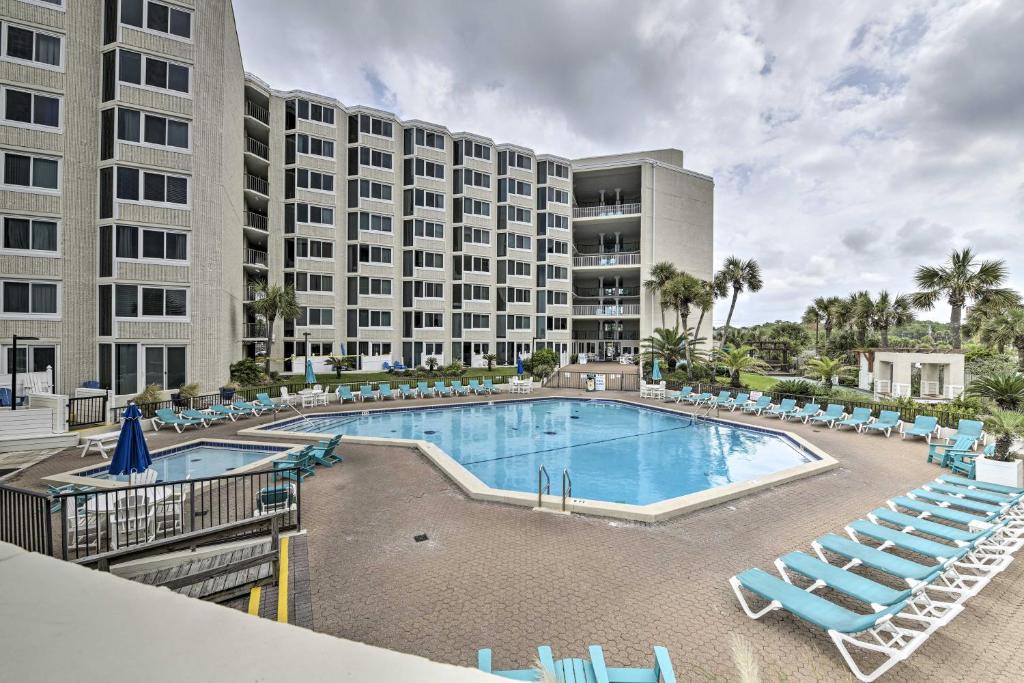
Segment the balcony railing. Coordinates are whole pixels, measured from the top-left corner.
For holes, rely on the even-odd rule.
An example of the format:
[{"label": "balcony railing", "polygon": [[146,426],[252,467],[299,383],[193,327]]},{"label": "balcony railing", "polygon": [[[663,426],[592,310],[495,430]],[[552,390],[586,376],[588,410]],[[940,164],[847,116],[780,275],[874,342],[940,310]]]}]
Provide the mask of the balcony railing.
[{"label": "balcony railing", "polygon": [[573,218],[591,218],[596,217],[619,216],[638,215],[641,210],[641,205],[638,201],[632,203],[628,203],[608,205],[584,206],[574,207],[573,212]]},{"label": "balcony railing", "polygon": [[591,298],[594,297],[615,297],[620,296],[633,297],[640,296],[641,292],[640,287],[607,287],[603,288],[576,288],[573,290],[575,296]]},{"label": "balcony railing", "polygon": [[573,261],[573,267],[593,267],[616,266],[631,266],[640,264],[640,255],[637,251],[627,253],[610,253],[582,256],[574,256]]},{"label": "balcony railing", "polygon": [[244,181],[245,183],[245,189],[256,192],[269,197],[269,184],[267,180],[247,173],[246,172]]},{"label": "balcony railing", "polygon": [[635,345],[639,343],[638,333],[636,331],[626,332],[631,337],[624,337],[617,340],[612,332],[603,333],[599,331],[587,330],[573,330],[572,337],[572,341],[605,341],[622,343]]},{"label": "balcony railing", "polygon": [[245,211],[245,226],[257,229],[263,231],[268,231],[268,216],[251,211]]},{"label": "balcony railing", "polygon": [[606,253],[619,253],[640,252],[640,245],[639,241],[623,242],[615,249],[605,249],[603,252],[598,244],[582,244],[574,245],[573,249],[575,255],[590,255]]},{"label": "balcony railing", "polygon": [[244,264],[267,267],[268,263],[268,257],[267,253],[256,249],[246,248],[244,256]]},{"label": "balcony railing", "polygon": [[605,305],[573,305],[573,316],[638,316],[640,313],[640,304],[607,304]]},{"label": "balcony railing", "polygon": [[255,139],[251,137],[246,137],[246,151],[259,157],[265,160],[269,160],[269,148],[267,144]]},{"label": "balcony railing", "polygon": [[261,322],[254,323],[245,323],[243,326],[243,332],[244,338],[266,339],[267,335],[267,327],[265,323]]},{"label": "balcony railing", "polygon": [[245,104],[245,115],[254,118],[268,126],[269,126],[269,111],[268,109],[246,99]]},{"label": "balcony railing", "polygon": [[266,294],[257,287],[252,285],[245,286],[245,295],[244,302],[253,302],[265,298]]}]

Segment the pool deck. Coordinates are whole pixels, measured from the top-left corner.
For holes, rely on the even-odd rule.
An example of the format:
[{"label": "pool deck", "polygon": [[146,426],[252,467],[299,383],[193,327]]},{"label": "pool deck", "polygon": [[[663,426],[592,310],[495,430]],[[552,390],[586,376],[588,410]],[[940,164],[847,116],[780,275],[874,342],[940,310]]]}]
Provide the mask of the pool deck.
[{"label": "pool deck", "polygon": [[[754,622],[742,613],[726,581],[731,575],[754,565],[770,570],[772,559],[793,549],[809,550],[810,541],[826,532],[840,532],[844,524],[939,474],[939,467],[925,463],[924,444],[787,423],[788,428],[836,458],[841,466],[829,472],[774,487],[656,525],[536,512],[511,506],[470,500],[442,473],[414,450],[387,446],[347,445],[344,464],[324,469],[303,483],[303,521],[307,531],[314,630],[457,664],[473,665],[477,647],[491,647],[500,669],[532,665],[537,645],[552,644],[557,656],[580,656],[589,643],[603,644],[610,665],[649,665],[652,644],[668,646],[680,681],[736,681],[730,645],[733,634],[746,640],[756,655],[763,680],[853,680],[829,639],[796,619],[777,612]],[[1019,558],[967,603],[964,611],[881,681],[1019,680],[1018,635],[1024,623],[1024,558]],[[78,450],[67,450],[14,475],[12,485],[42,489],[41,477],[99,460],[94,454],[79,460]],[[239,429],[273,421],[268,417],[179,434],[167,429],[147,436],[153,449],[196,438],[233,438]],[[729,414],[731,420],[778,427],[778,420]],[[567,390],[539,390],[532,395],[595,396]],[[610,391],[602,397],[665,405]],[[369,406],[333,405],[321,411],[361,410]],[[452,402],[446,399],[418,400],[418,405]],[[416,544],[412,536],[425,532],[430,540]]]}]

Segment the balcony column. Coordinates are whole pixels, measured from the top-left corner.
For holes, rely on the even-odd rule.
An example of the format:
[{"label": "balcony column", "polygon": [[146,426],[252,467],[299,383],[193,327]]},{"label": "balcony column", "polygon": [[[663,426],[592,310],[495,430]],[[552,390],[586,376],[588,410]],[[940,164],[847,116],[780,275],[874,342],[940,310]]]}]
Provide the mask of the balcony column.
[{"label": "balcony column", "polygon": [[615,252],[617,253],[621,251],[621,232],[617,231],[615,233]]},{"label": "balcony column", "polygon": [[621,205],[621,188],[615,188],[616,199],[615,203],[617,207]]},{"label": "balcony column", "polygon": [[605,204],[605,191],[600,189],[599,194],[600,198],[599,203],[600,201],[600,206],[604,206]]},{"label": "balcony column", "polygon": [[599,233],[599,248],[598,253],[603,254],[604,252],[604,233],[602,232],[603,233]]}]

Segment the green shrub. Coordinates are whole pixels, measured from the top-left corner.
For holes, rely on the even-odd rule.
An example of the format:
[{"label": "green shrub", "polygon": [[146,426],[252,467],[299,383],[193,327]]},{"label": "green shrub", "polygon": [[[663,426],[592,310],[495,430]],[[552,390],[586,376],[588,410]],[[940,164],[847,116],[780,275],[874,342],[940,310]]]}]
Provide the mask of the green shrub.
[{"label": "green shrub", "polygon": [[266,377],[260,364],[254,358],[245,358],[230,365],[230,381],[242,386],[258,386],[266,383]]},{"label": "green shrub", "polygon": [[455,360],[443,368],[442,375],[448,377],[461,377],[465,372],[465,368],[463,364],[460,360]]},{"label": "green shrub", "polygon": [[178,391],[180,399],[190,399],[198,397],[200,394],[200,387],[198,383],[188,383],[181,386]]},{"label": "green shrub", "polygon": [[140,393],[133,397],[133,401],[138,404],[154,403],[162,400],[162,388],[156,384],[149,384]]},{"label": "green shrub", "polygon": [[552,369],[546,374],[550,374],[551,370],[558,366],[559,362],[558,354],[553,349],[538,349],[531,356],[524,361],[524,369],[533,375],[537,374],[536,368],[548,366]]},{"label": "green shrub", "polygon": [[542,381],[548,377],[555,369],[555,365],[538,364],[534,364],[529,371],[535,381]]},{"label": "green shrub", "polygon": [[772,391],[782,394],[787,394],[803,396],[827,396],[829,392],[819,385],[806,380],[794,379],[788,380],[781,380],[772,387]]}]

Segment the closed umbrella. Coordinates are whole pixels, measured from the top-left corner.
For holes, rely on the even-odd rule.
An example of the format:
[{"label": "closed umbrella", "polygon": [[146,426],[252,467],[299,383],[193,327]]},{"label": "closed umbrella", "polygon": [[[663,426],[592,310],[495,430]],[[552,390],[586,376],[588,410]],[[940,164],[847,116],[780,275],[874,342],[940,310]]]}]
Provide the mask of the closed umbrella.
[{"label": "closed umbrella", "polygon": [[524,374],[525,371],[523,361],[521,355],[517,357],[517,374],[520,375]]},{"label": "closed umbrella", "polygon": [[109,469],[109,473],[116,476],[130,474],[134,472],[142,472],[149,468],[152,461],[147,447],[140,420],[142,413],[136,404],[130,403],[122,416],[122,424],[118,441]]},{"label": "closed umbrella", "polygon": [[316,376],[314,372],[312,360],[308,359],[306,360],[305,377],[305,384],[316,384]]},{"label": "closed umbrella", "polygon": [[661,381],[662,377],[659,365],[659,360],[655,358],[653,365],[651,377],[652,377],[652,381],[656,382]]}]

